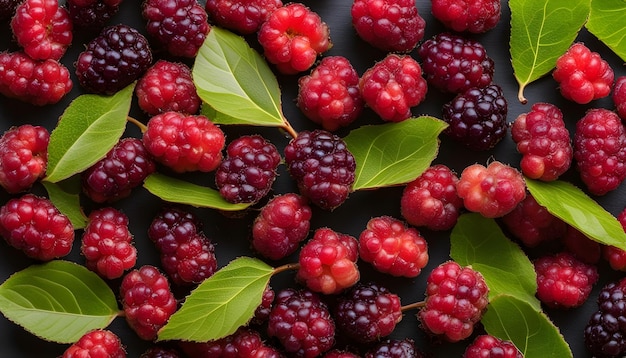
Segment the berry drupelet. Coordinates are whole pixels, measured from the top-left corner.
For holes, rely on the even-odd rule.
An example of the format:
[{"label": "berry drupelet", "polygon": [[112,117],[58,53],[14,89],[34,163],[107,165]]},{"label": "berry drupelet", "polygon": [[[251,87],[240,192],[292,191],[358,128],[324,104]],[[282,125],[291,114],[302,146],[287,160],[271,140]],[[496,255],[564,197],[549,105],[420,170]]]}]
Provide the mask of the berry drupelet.
[{"label": "berry drupelet", "polygon": [[60,358],[78,358],[95,357],[108,358],[126,358],[127,356],[124,348],[118,336],[109,330],[97,329],[86,333],[76,342],[74,343],[66,349]]},{"label": "berry drupelet", "polygon": [[45,175],[48,159],[48,146],[50,135],[46,128],[39,126],[34,126],[29,124],[25,124],[17,127],[13,127],[6,131],[0,138],[0,185],[8,192],[13,194],[28,190],[34,183]]}]

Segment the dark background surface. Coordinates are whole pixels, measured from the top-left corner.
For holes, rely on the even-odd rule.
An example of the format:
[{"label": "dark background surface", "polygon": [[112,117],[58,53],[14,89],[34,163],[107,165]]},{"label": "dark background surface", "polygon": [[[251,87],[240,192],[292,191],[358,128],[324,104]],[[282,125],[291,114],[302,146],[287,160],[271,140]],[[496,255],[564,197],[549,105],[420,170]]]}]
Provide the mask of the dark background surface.
[{"label": "dark background surface", "polygon": [[[504,89],[509,105],[508,123],[520,114],[528,111],[533,103],[540,101],[550,102],[562,108],[569,131],[588,108],[597,107],[614,108],[609,97],[584,106],[567,101],[559,94],[556,82],[549,75],[530,85],[525,92],[529,104],[521,105],[517,100],[517,86],[511,67],[508,47],[510,14],[507,2],[503,1],[502,18],[497,28],[484,34],[469,36],[480,41],[496,63],[494,81]],[[311,229],[325,226],[357,237],[371,217],[385,215],[401,218],[399,204],[402,187],[353,193],[344,204],[331,213],[314,207]],[[359,75],[386,55],[360,40],[351,26],[350,9],[352,1],[315,0],[303,2],[321,15],[330,28],[333,48],[324,55],[341,55],[349,58]],[[4,131],[12,126],[29,123],[53,129],[59,117],[73,98],[82,93],[74,75],[73,63],[84,46],[94,35],[76,32],[73,44],[61,61],[73,72],[74,88],[68,96],[54,106],[36,107],[12,99],[0,98],[0,130]],[[254,255],[249,248],[250,224],[258,212],[252,209],[240,218],[227,218],[213,210],[188,208],[203,220],[205,234],[214,241],[219,267],[240,255]],[[430,263],[416,279],[393,278],[377,273],[366,263],[359,263],[363,280],[373,280],[383,283],[401,297],[403,305],[423,300],[427,275],[432,268],[449,259],[449,232],[437,233],[421,230],[429,245]],[[111,205],[124,211],[130,217],[130,228],[139,252],[137,266],[148,264],[159,265],[158,253],[146,235],[147,227],[163,202],[139,187],[132,196]],[[590,316],[597,307],[595,300],[599,290],[606,282],[623,277],[623,273],[613,272],[603,260],[599,265],[600,279],[586,304],[574,310],[545,310],[549,316],[561,330],[576,357],[588,357],[583,341],[583,330]],[[443,136],[439,155],[434,163],[444,163],[459,173],[467,166],[474,163],[486,164],[492,158],[518,167],[520,158],[509,135],[492,150],[485,152],[472,152]],[[43,341],[0,316],[0,357],[55,357],[61,355],[67,346]],[[473,338],[454,344],[432,342],[420,329],[414,311],[407,311],[391,338],[409,337],[415,340],[418,347],[434,357],[459,357]],[[318,128],[300,113],[295,104],[298,76],[278,76],[282,87],[284,113],[296,131]],[[2,241],[0,245],[0,281],[5,281],[11,274],[35,263]],[[152,343],[140,341],[121,318],[116,318],[109,328],[120,336],[127,349],[129,357],[138,357]],[[290,139],[276,129],[249,127],[223,128],[229,141],[242,134],[257,133],[269,138],[281,151]],[[139,1],[127,0],[122,4],[120,12],[109,24],[126,23],[145,33],[145,21],[141,18]],[[582,30],[577,40],[585,43],[591,50],[599,52],[611,64],[617,77],[626,74],[621,60],[588,32]],[[426,114],[441,117],[441,106],[453,97],[430,89],[424,102],[412,110],[414,115]],[[596,200],[615,216],[624,208],[626,188],[622,187]],[[430,0],[417,0],[420,15],[426,20],[425,40],[446,29],[430,15]],[[297,191],[282,164],[271,195]],[[7,21],[0,24],[0,50],[16,50]],[[383,122],[367,109],[351,127],[336,132],[343,137],[349,130],[364,124]],[[272,279],[273,287],[295,286],[293,273],[284,273]],[[74,249],[67,259],[82,263],[78,248],[82,231],[77,231]],[[192,174],[189,179],[205,185],[213,185],[211,174]],[[577,173],[572,168],[563,178],[582,187]],[[138,110],[135,100],[130,114],[144,123],[149,119]],[[139,130],[130,123],[124,136],[140,136]],[[297,255],[293,255],[282,261],[269,263],[275,265],[297,261]],[[3,191],[0,195],[0,203],[4,204],[10,197]],[[528,254],[534,257],[548,252],[544,250],[534,250]],[[41,186],[37,184],[33,189],[34,193],[45,194]],[[85,199],[85,212],[94,206]],[[110,283],[117,293],[118,280]],[[182,299],[184,292],[177,291],[177,297]],[[159,53],[155,58],[166,58]],[[412,55],[419,60],[414,50]]]}]

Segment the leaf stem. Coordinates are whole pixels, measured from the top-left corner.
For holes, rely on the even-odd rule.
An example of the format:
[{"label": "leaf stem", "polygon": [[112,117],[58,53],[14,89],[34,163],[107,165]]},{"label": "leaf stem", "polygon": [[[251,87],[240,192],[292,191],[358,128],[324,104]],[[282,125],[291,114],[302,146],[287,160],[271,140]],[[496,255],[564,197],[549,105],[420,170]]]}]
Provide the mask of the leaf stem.
[{"label": "leaf stem", "polygon": [[519,86],[518,95],[518,99],[521,104],[525,104],[529,101],[524,97],[524,94],[523,94],[525,86],[521,85]]},{"label": "leaf stem", "polygon": [[425,306],[425,301],[420,301],[418,302],[417,302],[402,306],[400,309],[403,312],[414,309],[420,309]]},{"label": "leaf stem", "polygon": [[138,120],[130,116],[127,116],[127,121],[136,125],[141,131],[143,134],[147,130],[147,126]]},{"label": "leaf stem", "polygon": [[295,270],[299,269],[300,265],[299,263],[290,263],[278,267],[274,269],[273,274],[274,275],[278,273],[279,273],[291,270]]},{"label": "leaf stem", "polygon": [[283,129],[293,138],[295,138],[299,135],[298,134],[288,121],[285,119],[283,119],[283,125],[280,127]]}]

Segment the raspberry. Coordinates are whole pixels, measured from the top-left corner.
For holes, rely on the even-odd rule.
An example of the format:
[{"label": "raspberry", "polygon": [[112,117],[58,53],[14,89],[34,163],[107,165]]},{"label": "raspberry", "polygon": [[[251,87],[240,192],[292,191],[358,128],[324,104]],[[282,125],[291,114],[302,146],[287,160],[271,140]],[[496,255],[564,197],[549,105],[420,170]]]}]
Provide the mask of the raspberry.
[{"label": "raspberry", "polygon": [[359,356],[353,353],[341,350],[335,349],[332,350],[327,352],[323,355],[323,358],[359,358]]},{"label": "raspberry", "polygon": [[425,20],[419,15],[415,0],[399,0],[395,1],[385,0],[354,0],[351,10],[352,23],[359,37],[374,47],[386,52],[410,52],[424,36]]},{"label": "raspberry", "polygon": [[459,196],[463,199],[465,208],[474,212],[478,212],[482,215],[488,218],[493,218],[500,217],[510,212],[526,197],[525,182],[522,175],[517,169],[497,161],[493,161],[486,167],[479,164],[474,164],[469,166],[464,169],[457,185],[457,191]]},{"label": "raspberry", "polygon": [[12,19],[11,26],[14,36],[20,46],[23,47],[25,53],[35,60],[44,60],[48,59],[59,60],[64,54],[72,41],[72,23],[66,8],[59,6],[58,0],[26,0],[17,7],[15,15]]},{"label": "raspberry", "polygon": [[395,339],[389,339],[378,344],[374,347],[368,350],[363,358],[422,358],[426,357],[416,348],[413,340],[406,338],[401,340]]},{"label": "raspberry", "polygon": [[270,14],[268,19],[262,24],[258,32],[258,42],[262,46],[265,56],[270,63],[275,64],[279,72],[286,74],[293,74],[308,70],[315,63],[317,56],[328,50],[332,45],[330,39],[328,26],[322,20],[318,14],[301,3],[290,3],[275,10]]},{"label": "raspberry", "polygon": [[626,121],[626,76],[621,76],[616,79],[615,84],[614,90],[612,95],[612,99],[619,117],[624,121]]},{"label": "raspberry", "polygon": [[275,10],[283,6],[282,0],[208,0],[206,3],[206,10],[210,19],[219,26],[238,32],[245,35],[254,33],[259,30],[260,26],[268,19],[270,14]]},{"label": "raspberry", "polygon": [[57,61],[49,59],[44,61],[36,61],[32,59],[27,55],[21,52],[0,52],[0,93],[6,97],[15,98],[28,103],[38,106],[57,103],[67,94],[69,93],[73,86],[69,71],[65,66]]},{"label": "raspberry", "polygon": [[175,284],[180,285],[196,284],[213,275],[217,269],[217,263],[212,242],[207,238],[201,230],[199,219],[193,213],[174,208],[166,207],[159,212],[152,221],[148,231],[148,236],[155,244],[161,255],[161,262],[164,270]]},{"label": "raspberry", "polygon": [[70,18],[75,27],[90,30],[100,30],[109,22],[111,18],[119,12],[119,7],[122,1],[123,0],[68,0],[66,1]]},{"label": "raspberry", "polygon": [[125,271],[132,268],[135,265],[137,257],[137,251],[132,242],[133,237],[128,228],[128,217],[123,213],[111,207],[107,207],[92,211],[89,216],[89,220],[84,230],[82,238],[81,252],[85,256],[86,262],[86,267],[107,279],[114,279],[122,276]]},{"label": "raspberry", "polygon": [[47,163],[48,144],[50,135],[46,128],[39,126],[34,126],[27,124],[10,128],[0,138],[0,184],[8,193],[16,193],[24,191],[30,188],[36,181],[44,176],[46,171]]},{"label": "raspberry", "polygon": [[147,124],[147,129],[143,135],[143,142],[148,151],[154,156],[156,160],[178,173],[193,171],[210,172],[218,167],[222,159],[222,150],[225,144],[225,136],[221,129],[204,116],[200,115],[194,116],[170,111],[152,117]]},{"label": "raspberry", "polygon": [[376,341],[392,333],[395,328],[397,323],[402,320],[401,304],[399,296],[390,292],[387,288],[373,283],[363,284],[359,283],[339,298],[334,314],[337,330],[356,342],[363,343],[368,343]]},{"label": "raspberry", "polygon": [[614,112],[600,108],[595,108],[587,111],[585,115],[577,122],[574,137],[574,157],[577,162],[577,168],[584,183],[591,194],[602,195],[617,188],[626,177],[626,132],[620,119]]},{"label": "raspberry", "polygon": [[403,222],[388,216],[381,216],[370,219],[365,230],[359,235],[359,255],[363,261],[371,263],[376,270],[396,276],[416,277],[426,265],[429,259],[426,241],[416,229],[407,227]]},{"label": "raspberry", "polygon": [[233,203],[256,203],[268,194],[277,175],[277,168],[281,161],[281,157],[276,147],[260,135],[249,135],[240,137],[232,141],[226,149],[227,156],[218,167],[215,176],[215,182],[221,196],[227,201]]},{"label": "raspberry", "polygon": [[523,355],[511,341],[500,339],[490,335],[484,334],[476,337],[474,340],[466,349],[462,358],[484,358],[488,357],[509,358],[523,358]]},{"label": "raspberry", "polygon": [[450,126],[444,130],[445,134],[475,151],[485,151],[493,148],[506,136],[507,128],[506,118],[508,111],[508,104],[500,86],[494,84],[479,88],[471,88],[457,96],[449,102],[443,105],[443,118]]},{"label": "raspberry", "polygon": [[280,358],[279,353],[273,348],[264,343],[259,333],[247,327],[241,327],[235,333],[220,339],[204,343],[182,342],[183,349],[190,357],[205,358]]},{"label": "raspberry", "polygon": [[523,174],[532,179],[539,179],[545,181],[555,180],[569,169],[573,156],[573,151],[569,132],[565,126],[562,113],[557,106],[547,103],[535,103],[531,108],[530,112],[521,114],[516,118],[511,127],[512,140],[517,144],[517,149],[523,156],[520,164]]},{"label": "raspberry", "polygon": [[297,279],[305,284],[310,290],[326,294],[336,294],[349,287],[353,286],[359,279],[360,275],[356,262],[358,258],[358,244],[355,238],[349,235],[338,233],[328,228],[319,228],[314,232],[314,237],[301,248],[299,256],[299,268],[297,274]]},{"label": "raspberry", "polygon": [[316,357],[329,350],[335,344],[335,325],[326,305],[320,299],[318,295],[305,289],[297,290],[288,288],[280,291],[277,295],[275,305],[270,314],[267,330],[267,334],[279,340],[286,352],[290,353],[297,357]]},{"label": "raspberry", "polygon": [[[626,251],[616,247],[608,245],[602,246],[602,251],[603,257],[607,260],[613,270],[626,271]],[[620,223],[622,227],[626,231],[626,207],[618,214],[617,219]]]},{"label": "raspberry", "polygon": [[119,141],[107,154],[104,158],[97,162],[85,171],[82,175],[82,185],[83,191],[89,198],[98,203],[111,202],[129,196],[132,190],[143,183],[146,178],[155,171],[155,165],[154,161],[144,146],[141,140],[136,138],[124,138]]},{"label": "raspberry", "polygon": [[191,58],[195,56],[202,45],[210,29],[210,27],[207,21],[208,16],[204,8],[196,0],[145,0],[142,5],[142,15],[147,21],[146,29],[151,38],[161,47],[163,47],[170,55]]},{"label": "raspberry", "polygon": [[166,324],[170,317],[177,310],[177,303],[175,298],[170,289],[167,279],[155,266],[145,265],[138,269],[128,272],[123,278],[120,289],[120,295],[126,320],[131,328],[135,331],[140,338],[146,340],[153,340],[157,335],[158,330]]},{"label": "raspberry", "polygon": [[74,229],[68,217],[61,213],[49,199],[31,194],[26,194],[18,198],[11,199],[0,208],[0,233],[11,246],[24,252],[28,257],[42,261],[48,261],[68,255],[71,250],[75,235]]},{"label": "raspberry", "polygon": [[454,261],[449,261],[441,264],[431,271],[427,281],[426,298],[425,305],[420,311],[418,315],[424,329],[429,333],[442,337],[451,342],[456,342],[471,336],[475,324],[480,320],[488,302],[488,288],[482,275],[478,272],[469,267],[462,267]]},{"label": "raspberry", "polygon": [[[474,87],[482,88],[492,83],[494,68],[494,62],[487,54],[486,50],[480,42],[462,36],[443,32],[436,35],[424,42],[418,49],[418,54],[423,61],[422,66],[428,84],[444,92],[462,93]],[[479,4],[483,2],[475,2]]]},{"label": "raspberry", "polygon": [[139,107],[145,112],[153,116],[163,112],[174,111],[189,114],[194,114],[198,112],[201,101],[196,91],[196,88],[192,78],[191,70],[185,64],[163,60],[158,60],[155,64],[151,66],[139,80],[135,89],[138,100]]},{"label": "raspberry", "polygon": [[412,57],[405,55],[388,54],[385,58],[366,70],[359,82],[359,87],[365,103],[385,121],[399,122],[412,116],[411,107],[416,106],[424,100],[427,92],[427,82],[422,76],[422,71],[420,65]]},{"label": "raspberry", "polygon": [[589,238],[583,233],[572,226],[566,225],[565,233],[561,239],[567,251],[571,253],[579,260],[589,264],[597,264],[601,257],[602,245],[599,243]]},{"label": "raspberry", "polygon": [[538,204],[535,198],[531,195],[527,193],[526,197],[510,212],[501,217],[501,221],[512,235],[523,243],[527,247],[534,247],[542,242],[564,237],[567,225],[563,221],[553,215],[544,207]]},{"label": "raspberry", "polygon": [[305,198],[293,193],[289,193],[275,196],[263,207],[253,223],[252,232],[252,247],[263,256],[273,260],[278,260],[282,259],[296,251],[299,247],[300,243],[307,237],[309,230],[312,211]]},{"label": "raspberry", "polygon": [[16,10],[18,6],[23,0],[0,0],[0,21],[3,21],[9,19],[15,15]]},{"label": "raspberry", "polygon": [[417,178],[406,185],[403,191],[401,199],[401,215],[410,225],[417,226],[423,226],[431,230],[447,230],[452,228],[455,224],[459,216],[459,212],[463,205],[462,199],[457,195],[456,186],[458,182],[458,177],[451,169],[442,164],[437,164],[428,168]]},{"label": "raspberry", "polygon": [[605,97],[609,95],[612,89],[614,77],[614,72],[610,66],[598,53],[590,51],[583,43],[574,43],[565,53],[557,59],[556,66],[552,74],[554,79],[559,83],[560,92],[565,98],[580,104],[585,104],[597,99]]},{"label": "raspberry", "polygon": [[483,33],[494,28],[500,20],[501,12],[501,5],[499,0],[483,0],[479,1],[471,0],[431,0],[432,6],[431,10],[434,17],[443,23],[446,27],[458,32]]},{"label": "raspberry", "polygon": [[126,358],[127,356],[124,348],[118,336],[112,332],[107,330],[98,329],[85,333],[80,339],[65,350],[61,358],[83,358],[87,357],[100,358]]},{"label": "raspberry", "polygon": [[355,176],[356,163],[353,156],[342,139],[336,135],[324,130],[316,130],[312,131],[301,131],[297,137],[291,140],[284,150],[285,161],[290,174],[297,182],[301,193],[322,209],[332,210],[342,204],[347,198],[352,189]]},{"label": "raspberry", "polygon": [[572,308],[581,306],[587,299],[592,289],[592,287],[598,279],[598,273],[596,267],[578,260],[570,253],[563,252],[555,255],[543,256],[534,261],[534,267],[537,274],[537,296],[543,303],[552,308]]},{"label": "raspberry", "polygon": [[358,74],[347,58],[340,56],[329,56],[323,58],[319,64],[311,71],[310,75],[304,76],[299,79],[299,87],[297,99],[297,105],[307,118],[320,125],[326,130],[331,131],[347,126],[356,120],[360,114],[364,105],[358,86],[359,80]]},{"label": "raspberry", "polygon": [[176,350],[172,348],[167,348],[159,346],[154,346],[147,349],[139,358],[182,358],[181,354]]},{"label": "raspberry", "polygon": [[89,92],[110,95],[129,85],[140,77],[148,68],[152,62],[152,52],[147,39],[135,29],[123,24],[118,25],[105,27],[98,36],[88,43],[85,50],[80,53],[75,64],[76,70],[76,75],[81,86]]},{"label": "raspberry", "polygon": [[623,278],[619,281],[609,283],[602,288],[598,296],[598,310],[592,314],[589,321],[584,330],[584,337],[586,348],[596,357],[620,357],[626,355],[626,329],[624,322],[626,319],[626,283]]}]

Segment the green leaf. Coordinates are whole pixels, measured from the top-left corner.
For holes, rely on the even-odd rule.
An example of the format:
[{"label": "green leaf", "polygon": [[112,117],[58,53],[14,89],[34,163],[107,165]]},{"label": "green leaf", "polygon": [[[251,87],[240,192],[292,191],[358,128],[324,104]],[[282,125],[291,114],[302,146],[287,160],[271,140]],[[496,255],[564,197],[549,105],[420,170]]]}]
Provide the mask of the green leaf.
[{"label": "green leaf", "polygon": [[539,204],[545,207],[551,213],[583,233],[591,239],[604,244],[614,246],[626,251],[626,233],[615,217],[577,187],[567,182],[559,181],[545,182],[526,178],[526,184],[529,191]]},{"label": "green leaf", "polygon": [[525,358],[559,358],[574,357],[569,346],[557,328],[543,312],[536,310],[527,302],[508,295],[499,295],[491,300],[487,310],[481,321],[488,333],[501,339],[512,341],[521,352]]},{"label": "green leaf", "polygon": [[216,111],[224,115],[211,116],[212,122],[223,124],[244,124],[262,126],[285,126],[281,105],[281,94],[277,79],[266,62],[261,55],[249,46],[245,39],[229,31],[216,27],[212,27],[195,60],[192,71],[198,94],[202,100]]},{"label": "green leaf", "polygon": [[10,320],[43,339],[60,343],[74,343],[86,332],[107,327],[119,312],[115,296],[107,284],[96,274],[83,266],[68,261],[54,260],[43,264],[31,266],[9,277],[0,287],[0,311]]},{"label": "green leaf", "polygon": [[587,18],[589,14],[591,0],[547,0],[543,1],[531,0],[510,0],[511,20],[510,48],[511,58],[515,76],[520,87],[518,95],[520,102],[527,103],[522,93],[527,85],[545,75],[555,67],[556,61],[570,47]]},{"label": "green leaf", "polygon": [[44,180],[43,184],[48,193],[48,195],[53,204],[59,209],[59,211],[68,217],[73,225],[74,229],[82,229],[86,226],[88,219],[85,215],[80,204],[80,198],[78,193],[73,193],[66,191],[59,183],[45,182]]},{"label": "green leaf", "polygon": [[234,211],[243,210],[251,205],[247,203],[242,203],[234,204],[226,201],[217,190],[188,182],[157,173],[154,173],[146,178],[143,185],[148,191],[165,201],[189,205],[196,207],[204,207],[227,211]]},{"label": "green leaf", "polygon": [[232,261],[203,282],[188,296],[180,309],[170,317],[169,322],[159,331],[158,340],[183,340],[200,342],[222,338],[235,332],[237,328],[247,323],[253,316],[256,309],[261,302],[263,293],[273,273],[274,269],[260,260],[247,257],[241,257]]},{"label": "green leaf", "polygon": [[623,60],[626,61],[626,27],[623,26],[626,13],[626,2],[613,0],[591,0],[591,10],[588,21],[585,26],[588,30],[611,49],[616,54]]},{"label": "green leaf", "polygon": [[468,213],[460,216],[450,236],[451,244],[450,257],[463,266],[470,265],[484,276],[488,286],[490,298],[506,293],[525,301],[537,310],[541,310],[541,306],[535,295],[537,289],[536,276],[533,264],[519,246],[510,241],[504,234],[496,222],[492,219],[488,219],[477,213]]},{"label": "green leaf", "polygon": [[48,151],[48,164],[45,181],[57,182],[67,178],[88,168],[105,156],[108,151],[116,144],[124,132],[133,94],[134,83],[111,96],[85,94],[78,97],[67,107],[55,129],[51,133]]},{"label": "green leaf", "polygon": [[356,172],[353,190],[367,189],[404,184],[413,180],[429,167],[439,151],[439,134],[447,127],[446,123],[433,117],[424,116],[416,118],[411,118],[401,122],[364,126],[350,132],[344,139],[350,152],[354,155],[356,163]]}]

